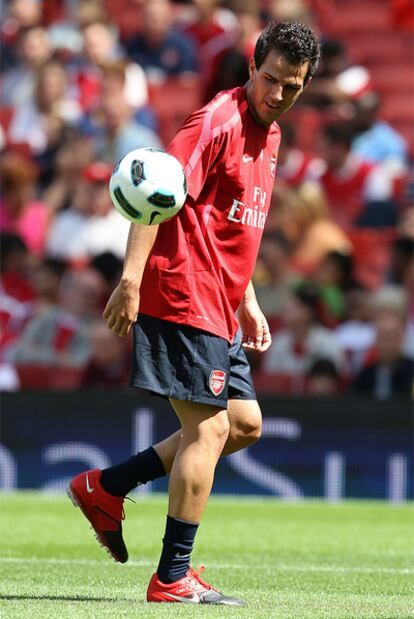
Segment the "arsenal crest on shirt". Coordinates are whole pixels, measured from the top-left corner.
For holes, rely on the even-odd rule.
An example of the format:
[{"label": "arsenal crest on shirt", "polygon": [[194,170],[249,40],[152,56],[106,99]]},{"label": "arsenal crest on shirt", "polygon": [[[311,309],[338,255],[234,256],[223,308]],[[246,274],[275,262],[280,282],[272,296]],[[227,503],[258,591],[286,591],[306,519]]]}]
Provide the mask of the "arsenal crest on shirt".
[{"label": "arsenal crest on shirt", "polygon": [[277,155],[276,153],[272,153],[271,157],[270,155],[270,160],[269,164],[270,172],[273,178],[274,176],[275,178],[277,159]]},{"label": "arsenal crest on shirt", "polygon": [[213,394],[216,396],[220,395],[224,389],[226,380],[226,373],[221,370],[214,370],[210,372],[209,381],[209,387]]}]

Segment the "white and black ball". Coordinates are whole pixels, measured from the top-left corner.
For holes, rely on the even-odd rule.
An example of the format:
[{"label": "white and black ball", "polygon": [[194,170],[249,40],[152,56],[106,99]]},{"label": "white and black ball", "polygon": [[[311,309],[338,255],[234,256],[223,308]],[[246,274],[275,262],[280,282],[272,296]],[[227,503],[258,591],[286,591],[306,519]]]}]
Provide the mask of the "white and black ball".
[{"label": "white and black ball", "polygon": [[109,184],[109,188],[112,201],[115,207],[124,217],[137,224],[152,225],[161,224],[176,215],[183,205],[187,195],[187,184],[184,171],[179,161],[173,156],[159,149],[147,147],[133,150],[123,157],[114,167]]}]

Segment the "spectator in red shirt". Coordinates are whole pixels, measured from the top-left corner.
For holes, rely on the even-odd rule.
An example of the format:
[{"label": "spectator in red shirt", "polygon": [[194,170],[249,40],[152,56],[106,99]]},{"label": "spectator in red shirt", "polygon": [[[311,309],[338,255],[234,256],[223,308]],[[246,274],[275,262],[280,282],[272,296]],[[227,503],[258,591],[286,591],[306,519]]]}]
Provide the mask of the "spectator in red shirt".
[{"label": "spectator in red shirt", "polygon": [[101,298],[104,287],[102,280],[97,272],[90,270],[70,272],[60,288],[59,302],[40,314],[33,317],[27,324],[20,338],[11,351],[11,359],[16,365],[21,364],[35,366],[47,366],[59,368],[84,368],[89,358],[90,348],[88,332],[90,322],[100,316]]},{"label": "spectator in red shirt", "polygon": [[31,263],[31,257],[25,244],[19,236],[3,233],[0,245],[0,271],[1,275],[0,288],[0,359],[7,358],[7,350],[19,336],[30,314],[31,302],[34,298],[34,292],[30,283]]},{"label": "spectator in red shirt", "polygon": [[33,265],[34,257],[28,250],[27,246],[19,235],[8,233],[2,231],[1,235],[0,252],[0,263],[1,285],[2,291],[16,300],[24,302],[34,299],[34,292],[31,283],[31,276]]},{"label": "spectator in red shirt", "polygon": [[284,120],[278,121],[282,132],[283,139],[282,140],[278,158],[278,178],[282,180],[289,186],[295,188],[299,186],[309,178],[315,174],[314,170],[317,170],[321,163],[319,159],[308,153],[304,153],[296,144],[296,132],[292,123]]},{"label": "spectator in red shirt", "polygon": [[334,221],[346,230],[354,226],[367,227],[381,227],[394,225],[396,218],[396,207],[392,197],[393,191],[393,183],[382,167],[363,160],[351,153],[351,147],[353,136],[353,130],[349,123],[337,122],[326,125],[323,130],[320,144],[322,157],[325,163],[324,167],[315,174],[326,195],[331,215]]},{"label": "spectator in red shirt", "polygon": [[91,324],[89,329],[90,353],[90,359],[84,371],[82,381],[82,388],[96,389],[120,387],[128,385],[130,351],[125,341],[116,336],[112,331],[108,330],[103,322],[100,320]]},{"label": "spectator in red shirt", "polygon": [[208,47],[209,55],[205,78],[205,89],[204,99],[207,101],[220,91],[228,89],[245,84],[249,78],[248,69],[248,62],[253,53],[255,44],[260,33],[261,24],[258,3],[254,0],[239,0],[231,2],[231,7],[237,19],[237,28],[235,32],[226,32],[222,35],[215,38]]},{"label": "spectator in red shirt", "polygon": [[65,274],[68,268],[67,263],[58,259],[50,257],[46,257],[38,264],[34,267],[32,279],[35,299],[32,303],[32,309],[31,314],[36,315],[40,314],[57,305],[61,294],[61,287],[63,283]]},{"label": "spectator in red shirt", "polygon": [[227,9],[221,7],[219,0],[193,0],[192,4],[194,8],[194,11],[190,23],[184,27],[184,31],[188,33],[196,41],[198,50],[202,54],[203,48],[217,38],[225,33],[229,33],[230,37],[234,34],[237,29],[237,22],[233,13]]},{"label": "spectator in red shirt", "polygon": [[[194,0],[193,4],[194,8],[194,13],[192,19],[189,24],[184,27],[184,33],[190,37],[195,42],[197,53],[199,67],[203,84],[207,84],[211,81],[214,68],[215,60],[218,54],[235,43],[237,28],[237,21],[235,15],[231,12],[219,6],[218,0]],[[243,84],[234,84],[231,86],[241,85]]]},{"label": "spectator in red shirt", "polygon": [[20,337],[26,324],[36,316],[48,311],[57,305],[59,297],[62,280],[67,267],[62,261],[46,258],[32,267],[32,279],[34,297],[27,301],[21,302],[6,293],[6,289],[1,290],[0,301],[0,323],[1,327],[0,342],[2,349],[2,356],[8,357],[8,351]]},{"label": "spectator in red shirt", "polygon": [[83,52],[77,63],[77,85],[79,89],[80,99],[83,109],[89,111],[97,107],[99,100],[102,77],[102,71],[105,66],[113,62],[125,60],[125,93],[128,100],[133,107],[138,108],[146,105],[148,98],[147,80],[144,71],[137,63],[128,61],[125,57],[125,51],[118,41],[117,34],[114,28],[105,20],[101,19],[86,23],[82,28]]}]

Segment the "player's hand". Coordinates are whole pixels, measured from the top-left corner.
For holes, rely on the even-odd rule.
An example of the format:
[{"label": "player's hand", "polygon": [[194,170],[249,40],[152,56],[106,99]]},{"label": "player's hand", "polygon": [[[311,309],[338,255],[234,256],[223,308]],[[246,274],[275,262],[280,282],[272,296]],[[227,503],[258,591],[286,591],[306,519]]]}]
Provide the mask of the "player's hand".
[{"label": "player's hand", "polygon": [[269,327],[267,321],[256,300],[248,300],[241,303],[239,307],[238,314],[239,321],[242,332],[242,345],[244,349],[260,352],[264,352],[271,346],[271,337]]},{"label": "player's hand", "polygon": [[114,290],[108,301],[103,313],[103,317],[109,328],[113,330],[119,337],[125,337],[129,332],[133,323],[136,321],[138,313],[140,297],[139,294],[139,287],[133,284],[127,284],[120,282]]}]

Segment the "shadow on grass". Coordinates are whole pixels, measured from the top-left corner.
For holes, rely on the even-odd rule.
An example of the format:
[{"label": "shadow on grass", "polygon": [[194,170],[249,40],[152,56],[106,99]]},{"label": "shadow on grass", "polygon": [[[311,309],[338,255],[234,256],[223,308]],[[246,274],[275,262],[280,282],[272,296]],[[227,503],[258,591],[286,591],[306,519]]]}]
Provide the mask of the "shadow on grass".
[{"label": "shadow on grass", "polygon": [[81,596],[50,595],[32,595],[28,594],[24,595],[4,595],[0,594],[0,600],[7,600],[11,601],[22,600],[37,600],[62,601],[85,602],[119,602],[140,603],[140,600],[124,598],[99,597]]}]

